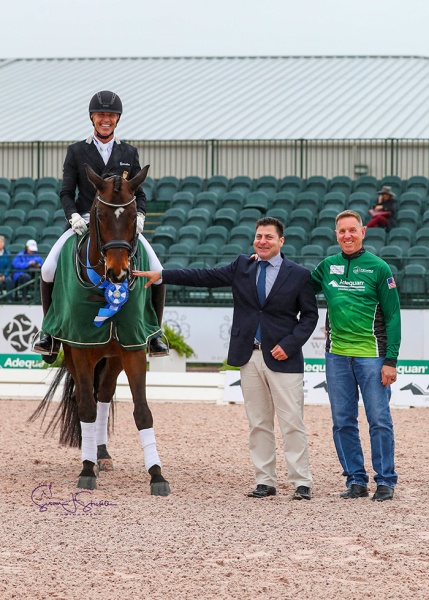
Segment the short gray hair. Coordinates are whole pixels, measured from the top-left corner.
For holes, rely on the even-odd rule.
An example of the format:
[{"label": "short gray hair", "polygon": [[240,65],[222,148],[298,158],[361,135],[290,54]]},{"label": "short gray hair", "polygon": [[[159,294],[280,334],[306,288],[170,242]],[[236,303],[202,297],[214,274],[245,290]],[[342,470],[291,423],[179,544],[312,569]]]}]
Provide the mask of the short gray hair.
[{"label": "short gray hair", "polygon": [[360,214],[352,210],[346,210],[344,211],[343,211],[337,215],[335,221],[335,225],[337,225],[338,221],[343,218],[351,217],[356,218],[362,228],[363,225],[362,218]]}]

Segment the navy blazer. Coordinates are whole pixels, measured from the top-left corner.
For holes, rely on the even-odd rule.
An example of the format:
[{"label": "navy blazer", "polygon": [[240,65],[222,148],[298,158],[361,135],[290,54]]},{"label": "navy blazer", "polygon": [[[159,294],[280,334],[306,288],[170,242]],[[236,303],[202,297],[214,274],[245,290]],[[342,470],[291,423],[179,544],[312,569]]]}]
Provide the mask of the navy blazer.
[{"label": "navy blazer", "polygon": [[[228,364],[232,366],[241,366],[247,363],[252,355],[255,334],[260,318],[261,324],[262,350],[265,363],[274,372],[303,373],[304,367],[302,348],[313,332],[318,322],[318,314],[315,294],[311,283],[309,270],[289,260],[282,253],[283,262],[273,286],[263,305],[259,303],[256,286],[257,261],[245,255],[241,255],[232,263],[223,267],[207,269],[167,269],[162,271],[163,283],[210,288],[232,286],[234,306],[233,319],[228,357]],[[288,360],[280,361],[272,358],[271,351],[278,343],[288,356]]]},{"label": "navy blazer", "polygon": [[[74,143],[68,147],[63,169],[63,178],[60,196],[62,204],[67,220],[71,219],[71,214],[76,212],[80,214],[89,213],[95,196],[95,189],[93,185],[88,179],[84,165],[88,163],[96,173],[101,176],[107,173],[119,175],[127,179],[133,178],[141,169],[137,149],[131,145],[116,139],[115,140],[109,160],[106,166],[93,140],[92,135],[86,140]],[[146,214],[146,197],[141,185],[136,191],[137,211]],[[78,194],[76,199],[76,188],[78,188]]]}]

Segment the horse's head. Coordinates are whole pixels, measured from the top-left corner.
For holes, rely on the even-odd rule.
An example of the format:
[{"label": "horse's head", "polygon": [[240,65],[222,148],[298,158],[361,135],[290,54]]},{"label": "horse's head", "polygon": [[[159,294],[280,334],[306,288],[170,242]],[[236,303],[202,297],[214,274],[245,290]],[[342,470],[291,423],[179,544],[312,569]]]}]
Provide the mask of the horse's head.
[{"label": "horse's head", "polygon": [[[117,175],[109,176],[104,179],[94,172],[92,168],[86,164],[85,166],[88,178],[97,190],[91,211],[90,226],[91,231],[90,260],[99,260],[100,256],[94,257],[96,252],[104,257],[106,278],[113,283],[121,283],[129,277],[131,271],[130,259],[136,251],[138,238],[136,227],[137,214],[135,192],[146,178],[149,167],[147,164],[133,179],[128,181]],[[96,240],[96,244],[92,243]]]}]

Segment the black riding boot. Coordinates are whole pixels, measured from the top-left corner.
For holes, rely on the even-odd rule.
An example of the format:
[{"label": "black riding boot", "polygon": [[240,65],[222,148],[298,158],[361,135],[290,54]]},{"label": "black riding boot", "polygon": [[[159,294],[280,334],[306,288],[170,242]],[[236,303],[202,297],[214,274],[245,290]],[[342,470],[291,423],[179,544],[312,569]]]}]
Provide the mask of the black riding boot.
[{"label": "black riding boot", "polygon": [[[166,286],[163,284],[151,286],[152,294],[152,302],[157,318],[159,326],[161,327],[166,295]],[[149,356],[157,357],[160,356],[167,356],[169,353],[169,349],[159,336],[158,338],[152,339],[149,343]]]},{"label": "black riding boot", "polygon": [[[33,345],[33,351],[42,354],[44,361],[51,365],[54,361],[55,362],[61,346],[61,342],[48,334],[44,334],[44,336],[37,342]],[[53,283],[46,283],[41,277],[40,282],[40,288],[42,305],[44,316],[46,315],[51,304],[52,298]]]}]

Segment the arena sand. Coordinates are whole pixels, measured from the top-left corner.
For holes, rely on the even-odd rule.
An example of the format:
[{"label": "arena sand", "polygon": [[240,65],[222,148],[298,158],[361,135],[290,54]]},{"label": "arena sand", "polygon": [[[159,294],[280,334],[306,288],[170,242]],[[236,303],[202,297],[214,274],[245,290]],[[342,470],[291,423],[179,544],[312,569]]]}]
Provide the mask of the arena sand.
[{"label": "arena sand", "polygon": [[[149,484],[129,403],[118,404],[116,426],[108,444],[115,462],[115,471],[99,475],[98,490],[76,496],[75,485],[80,468],[79,450],[59,447],[56,436],[44,438],[38,422],[27,426],[26,421],[36,407],[36,402],[0,401],[0,445],[1,467],[0,504],[0,600],[82,599],[86,600],[270,598],[355,599],[429,599],[428,409],[394,409],[399,482],[393,502],[375,503],[368,499],[340,500],[344,484],[332,443],[329,407],[307,406],[305,411],[314,480],[314,497],[310,502],[291,500],[293,490],[286,477],[279,433],[278,496],[262,500],[247,498],[245,494],[254,484],[247,448],[247,422],[242,405],[226,405],[154,403],[152,407],[158,446],[166,478],[170,481],[172,493],[168,498],[150,497]],[[361,426],[369,471],[369,447],[366,422],[362,421]]]}]

